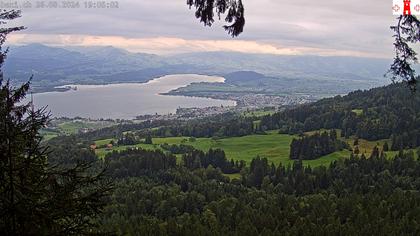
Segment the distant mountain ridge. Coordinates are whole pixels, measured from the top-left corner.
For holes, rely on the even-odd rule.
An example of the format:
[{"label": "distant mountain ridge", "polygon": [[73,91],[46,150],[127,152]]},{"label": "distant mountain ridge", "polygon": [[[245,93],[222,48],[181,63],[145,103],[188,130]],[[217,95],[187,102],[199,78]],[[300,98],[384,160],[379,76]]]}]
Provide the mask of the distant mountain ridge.
[{"label": "distant mountain ridge", "polygon": [[5,74],[16,81],[21,82],[26,80],[34,74],[33,85],[37,91],[49,91],[55,86],[78,83],[85,84],[97,84],[127,82],[145,82],[155,77],[170,74],[192,73],[225,76],[239,83],[254,82],[259,79],[265,84],[274,79],[281,79],[285,81],[305,81],[319,83],[342,83],[348,90],[336,92],[346,92],[356,89],[363,89],[385,84],[389,81],[382,76],[389,66],[390,61],[381,59],[345,57],[291,56],[260,54],[249,54],[233,52],[212,52],[181,54],[168,57],[143,53],[132,53],[128,51],[110,46],[104,47],[52,47],[40,44],[31,44],[22,46],[11,46],[5,66]]}]

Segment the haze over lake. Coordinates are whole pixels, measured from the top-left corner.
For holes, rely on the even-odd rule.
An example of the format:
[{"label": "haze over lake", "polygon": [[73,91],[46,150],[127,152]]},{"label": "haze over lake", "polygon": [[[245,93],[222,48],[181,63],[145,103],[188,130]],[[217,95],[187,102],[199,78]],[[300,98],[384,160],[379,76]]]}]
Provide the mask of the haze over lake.
[{"label": "haze over lake", "polygon": [[76,86],[78,90],[71,90],[64,92],[51,92],[34,94],[34,102],[37,107],[48,106],[46,109],[51,111],[53,117],[76,117],[93,118],[132,119],[139,115],[152,114],[164,114],[175,113],[177,108],[203,107],[218,106],[234,106],[236,103],[232,101],[193,97],[175,96],[159,95],[162,93],[197,82],[223,82],[225,78],[213,76],[193,75],[170,75],[152,80],[146,83],[133,83],[101,85],[72,85],[72,87]]}]

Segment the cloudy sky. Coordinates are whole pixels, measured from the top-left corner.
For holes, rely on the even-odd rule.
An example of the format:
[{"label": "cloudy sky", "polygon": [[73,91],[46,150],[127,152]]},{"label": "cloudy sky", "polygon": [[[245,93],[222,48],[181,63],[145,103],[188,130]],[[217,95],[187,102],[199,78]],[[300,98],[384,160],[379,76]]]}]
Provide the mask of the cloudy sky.
[{"label": "cloudy sky", "polygon": [[186,7],[186,0],[118,0],[119,9],[84,9],[84,1],[80,1],[80,9],[45,9],[34,8],[37,1],[33,0],[33,7],[22,10],[22,18],[14,23],[28,27],[25,31],[12,35],[9,39],[10,44],[42,43],[57,46],[73,46],[110,45],[126,49],[130,51],[160,54],[171,54],[201,51],[234,51],[254,53],[328,55],[344,55],[388,58],[392,56],[392,33],[389,29],[390,24],[395,24],[395,17],[391,13],[392,0],[288,0],[243,0],[245,8],[246,20],[245,32],[234,40],[224,32],[219,22],[211,28],[205,27],[194,17],[194,11]]}]

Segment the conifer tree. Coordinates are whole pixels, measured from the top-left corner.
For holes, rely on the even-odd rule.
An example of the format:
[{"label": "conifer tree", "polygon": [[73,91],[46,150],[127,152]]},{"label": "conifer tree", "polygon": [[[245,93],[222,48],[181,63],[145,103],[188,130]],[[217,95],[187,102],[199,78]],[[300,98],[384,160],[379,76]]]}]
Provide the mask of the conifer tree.
[{"label": "conifer tree", "polygon": [[389,151],[389,149],[388,142],[385,142],[383,146],[383,151],[385,152]]},{"label": "conifer tree", "polygon": [[416,53],[412,46],[420,41],[420,21],[413,15],[402,15],[397,18],[397,23],[395,26],[391,26],[391,30],[394,31],[394,39],[395,57],[393,62],[388,73],[393,81],[400,80],[404,81],[409,85],[412,90],[415,90],[419,79],[419,77],[413,67],[418,61]]},{"label": "conifer tree", "polygon": [[147,144],[153,144],[152,136],[149,134],[148,134],[145,139],[144,143]]},{"label": "conifer tree", "polygon": [[[48,148],[42,143],[42,137],[39,133],[40,129],[46,126],[50,115],[43,109],[34,109],[33,104],[24,100],[30,88],[30,81],[18,87],[13,86],[9,80],[5,80],[1,69],[6,57],[7,49],[3,50],[2,46],[9,33],[23,29],[22,27],[0,29],[0,235],[80,235],[94,232],[93,218],[99,214],[104,204],[103,198],[110,190],[108,183],[101,184],[103,172],[97,174],[93,173],[91,163],[75,163],[72,167],[51,166],[48,159]],[[20,11],[9,10],[0,12],[0,20],[3,24],[20,16]]]}]

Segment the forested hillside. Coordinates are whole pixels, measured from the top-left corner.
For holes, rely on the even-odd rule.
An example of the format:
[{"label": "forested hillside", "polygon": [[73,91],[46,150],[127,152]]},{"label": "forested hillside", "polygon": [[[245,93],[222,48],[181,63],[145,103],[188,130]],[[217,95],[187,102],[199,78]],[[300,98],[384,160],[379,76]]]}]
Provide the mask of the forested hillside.
[{"label": "forested hillside", "polygon": [[352,92],[345,96],[337,96],[333,98],[324,99],[311,104],[307,104],[278,113],[262,117],[260,127],[262,130],[277,129],[284,133],[296,134],[319,129],[342,129],[341,135],[347,137],[354,135],[360,138],[371,140],[387,139],[390,138],[395,142],[395,150],[402,148],[412,148],[420,145],[420,94],[417,92],[410,92],[405,85],[399,84],[393,84],[388,86],[373,89],[366,91],[358,91]]},{"label": "forested hillside", "polygon": [[[358,235],[416,235],[420,233],[419,223],[417,217],[420,211],[420,199],[418,193],[420,186],[420,165],[418,153],[401,151],[394,157],[387,157],[377,151],[367,156],[352,156],[345,160],[332,162],[330,166],[308,167],[297,161],[292,165],[273,165],[265,158],[256,157],[249,163],[233,163],[228,161],[222,150],[211,150],[207,153],[196,151],[184,154],[181,160],[177,163],[175,156],[165,152],[136,149],[120,152],[110,152],[105,158],[107,173],[114,181],[114,190],[103,213],[96,220],[103,232],[115,232],[119,235],[294,235],[333,234]],[[49,160],[54,163],[65,162],[69,164],[83,160],[91,161],[95,152],[86,149],[87,143],[79,143],[76,138],[62,138],[53,146],[53,151],[49,156]],[[234,170],[241,169],[238,178],[231,179],[222,173]]]},{"label": "forested hillside", "polygon": [[303,166],[299,160],[291,166],[271,166],[265,158],[255,158],[248,167],[242,169],[240,179],[230,180],[222,174],[221,170],[210,165],[206,168],[191,165],[186,159],[176,166],[174,157],[160,152],[139,151],[110,154],[105,160],[110,162],[108,173],[115,178],[116,189],[109,200],[109,204],[98,221],[105,232],[116,232],[120,235],[302,235],[313,235],[315,231],[321,235],[416,235],[420,233],[418,215],[420,210],[419,185],[420,164],[413,152],[399,154],[393,159],[387,159],[383,156],[373,155],[367,159],[363,157],[353,157],[343,162],[334,162],[329,168],[323,167],[312,168]]}]

